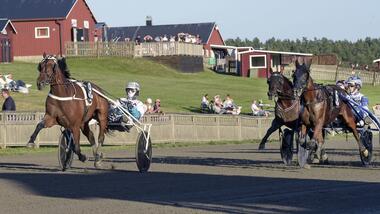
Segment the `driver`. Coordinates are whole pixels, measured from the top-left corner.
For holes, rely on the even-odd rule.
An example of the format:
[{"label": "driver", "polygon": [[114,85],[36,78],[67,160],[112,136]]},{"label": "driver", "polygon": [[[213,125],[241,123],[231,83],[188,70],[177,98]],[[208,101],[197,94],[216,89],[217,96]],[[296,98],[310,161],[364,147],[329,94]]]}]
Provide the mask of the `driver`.
[{"label": "driver", "polygon": [[[356,102],[356,103],[362,107],[367,110],[369,110],[368,106],[369,102],[368,98],[361,93],[360,90],[362,86],[362,81],[359,77],[355,76],[351,77],[347,80],[347,87],[348,93],[351,99]],[[368,114],[357,107],[354,107],[357,112],[358,112],[360,117],[364,119],[367,124],[371,123],[370,122],[369,118],[367,118]],[[364,124],[364,120],[360,120],[357,125],[363,126]]]},{"label": "driver", "polygon": [[[140,85],[136,82],[128,82],[125,89],[126,93],[126,98],[122,98],[118,99],[119,104],[124,108],[128,110],[128,111],[136,120],[140,120],[146,111],[146,106],[141,101],[137,99],[139,95],[140,91]],[[119,121],[123,127],[127,129],[128,132],[132,127],[134,125],[128,116],[123,114],[119,109],[115,108],[112,108],[115,110],[111,111],[110,120],[115,122]]]},{"label": "driver", "polygon": [[[136,82],[128,82],[126,87],[125,89],[127,97],[125,98],[120,98],[120,102],[129,112],[132,116],[138,120],[143,116],[146,110],[146,109],[145,105],[141,101],[137,99],[139,95],[140,91],[140,85]],[[129,121],[127,117],[123,117],[123,122],[125,122]]]}]

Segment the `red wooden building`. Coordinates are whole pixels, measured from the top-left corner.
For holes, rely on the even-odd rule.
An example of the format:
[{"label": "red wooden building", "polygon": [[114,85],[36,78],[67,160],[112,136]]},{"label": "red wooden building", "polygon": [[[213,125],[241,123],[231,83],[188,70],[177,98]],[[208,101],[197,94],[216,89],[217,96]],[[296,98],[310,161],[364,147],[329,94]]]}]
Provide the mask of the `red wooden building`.
[{"label": "red wooden building", "polygon": [[13,60],[13,38],[17,32],[11,21],[8,19],[1,19],[0,17],[0,63],[5,63],[12,62]]},{"label": "red wooden building", "polygon": [[313,56],[313,54],[306,53],[284,52],[280,51],[258,50],[250,50],[248,51],[240,52],[239,62],[240,66],[239,67],[240,71],[239,72],[240,76],[247,77],[257,77],[266,78],[269,73],[271,68],[274,71],[279,71],[281,65],[286,65],[290,64],[293,58],[298,57],[305,58],[309,58]]},{"label": "red wooden building", "polygon": [[65,43],[69,41],[94,41],[96,20],[88,5],[85,0],[22,0],[0,0],[0,16],[5,17],[11,20],[17,30],[17,34],[13,38],[13,49],[15,58],[19,58],[35,56],[39,57],[45,52],[51,54],[63,55],[64,51]]}]

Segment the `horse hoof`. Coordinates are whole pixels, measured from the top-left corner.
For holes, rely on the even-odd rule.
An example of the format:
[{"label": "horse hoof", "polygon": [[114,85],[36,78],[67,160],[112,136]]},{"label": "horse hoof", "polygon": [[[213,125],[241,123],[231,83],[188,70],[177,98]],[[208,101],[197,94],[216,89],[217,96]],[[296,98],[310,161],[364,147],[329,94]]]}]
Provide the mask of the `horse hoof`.
[{"label": "horse hoof", "polygon": [[367,149],[366,148],[363,152],[362,150],[362,154],[366,159],[369,155],[369,153]]},{"label": "horse hoof", "polygon": [[33,142],[28,142],[26,146],[28,148],[36,148],[36,144]]},{"label": "horse hoof", "polygon": [[258,148],[258,150],[265,150],[265,144],[263,143],[262,145],[261,142]]},{"label": "horse hoof", "polygon": [[81,162],[86,162],[87,161],[87,157],[85,155],[81,155],[78,157]]},{"label": "horse hoof", "polygon": [[312,161],[313,164],[319,164],[320,162],[321,161],[317,158],[314,158]]}]

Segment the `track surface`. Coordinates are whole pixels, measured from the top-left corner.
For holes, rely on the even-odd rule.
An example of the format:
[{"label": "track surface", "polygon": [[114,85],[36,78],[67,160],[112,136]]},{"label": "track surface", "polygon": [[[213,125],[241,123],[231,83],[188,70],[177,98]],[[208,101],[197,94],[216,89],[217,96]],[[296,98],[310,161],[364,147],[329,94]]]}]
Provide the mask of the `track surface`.
[{"label": "track surface", "polygon": [[134,150],[107,152],[103,170],[94,170],[92,161],[84,163],[74,160],[73,168],[66,172],[58,171],[57,154],[34,154],[0,157],[0,213],[37,213],[41,214],[76,213],[191,213],[217,212],[236,213],[309,213],[315,212],[324,213],[380,213],[380,154],[378,140],[375,139],[374,166],[370,168],[362,168],[355,142],[328,142],[329,165],[318,166],[313,165],[311,169],[299,169],[296,165],[285,167],[280,159],[278,143],[272,143],[263,153],[257,150],[257,144],[196,146],[183,148],[161,148],[153,150],[154,162],[149,173],[141,174],[137,172],[134,160]]}]

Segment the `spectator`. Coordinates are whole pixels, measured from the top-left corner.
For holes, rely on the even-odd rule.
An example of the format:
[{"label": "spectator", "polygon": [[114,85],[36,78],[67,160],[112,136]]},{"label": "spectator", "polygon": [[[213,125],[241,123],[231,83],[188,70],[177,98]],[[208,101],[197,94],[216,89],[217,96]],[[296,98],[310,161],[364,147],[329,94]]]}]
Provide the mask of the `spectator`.
[{"label": "spectator", "polygon": [[135,44],[138,45],[140,45],[141,41],[141,37],[139,36],[137,36],[135,40]]},{"label": "spectator", "polygon": [[169,42],[170,41],[171,42],[175,42],[176,40],[175,36],[172,36],[171,34]]},{"label": "spectator", "polygon": [[16,110],[16,106],[14,101],[12,97],[10,95],[10,91],[7,89],[3,88],[2,90],[1,88],[2,96],[5,100],[2,107],[2,111],[14,111]]},{"label": "spectator", "polygon": [[160,103],[161,105],[160,99],[156,99],[155,102],[154,106],[153,107],[153,112],[151,113],[163,113],[161,110],[160,106],[161,107]]},{"label": "spectator", "polygon": [[283,76],[285,68],[284,65],[280,65],[280,72]]},{"label": "spectator", "polygon": [[0,89],[5,88],[7,83],[6,82],[3,77],[4,76],[0,74]]},{"label": "spectator", "polygon": [[251,109],[254,117],[255,116],[265,116],[267,117],[269,115],[267,111],[262,110],[258,107],[256,99],[255,101],[254,99],[251,105]]},{"label": "spectator", "polygon": [[229,96],[231,95],[227,94],[225,99],[223,103],[223,108],[227,110],[232,110],[234,108],[234,104],[233,99]]},{"label": "spectator", "polygon": [[373,110],[376,116],[380,116],[380,104],[377,104],[373,106]]},{"label": "spectator", "polygon": [[164,38],[163,36],[161,41],[164,42],[168,42],[169,40],[166,34],[165,33]]},{"label": "spectator", "polygon": [[222,114],[226,112],[225,111],[223,108],[223,104],[220,98],[220,95],[216,95],[215,94],[214,99],[213,111],[218,114]]},{"label": "spectator", "polygon": [[209,101],[208,94],[206,94],[202,97],[201,106],[201,112],[206,113],[210,112],[210,105]]},{"label": "spectator", "polygon": [[199,34],[196,36],[196,44],[201,44],[202,42],[202,41]]},{"label": "spectator", "polygon": [[145,101],[146,109],[146,114],[149,114],[153,113],[153,109],[152,100],[151,98],[147,98],[146,103]]}]

